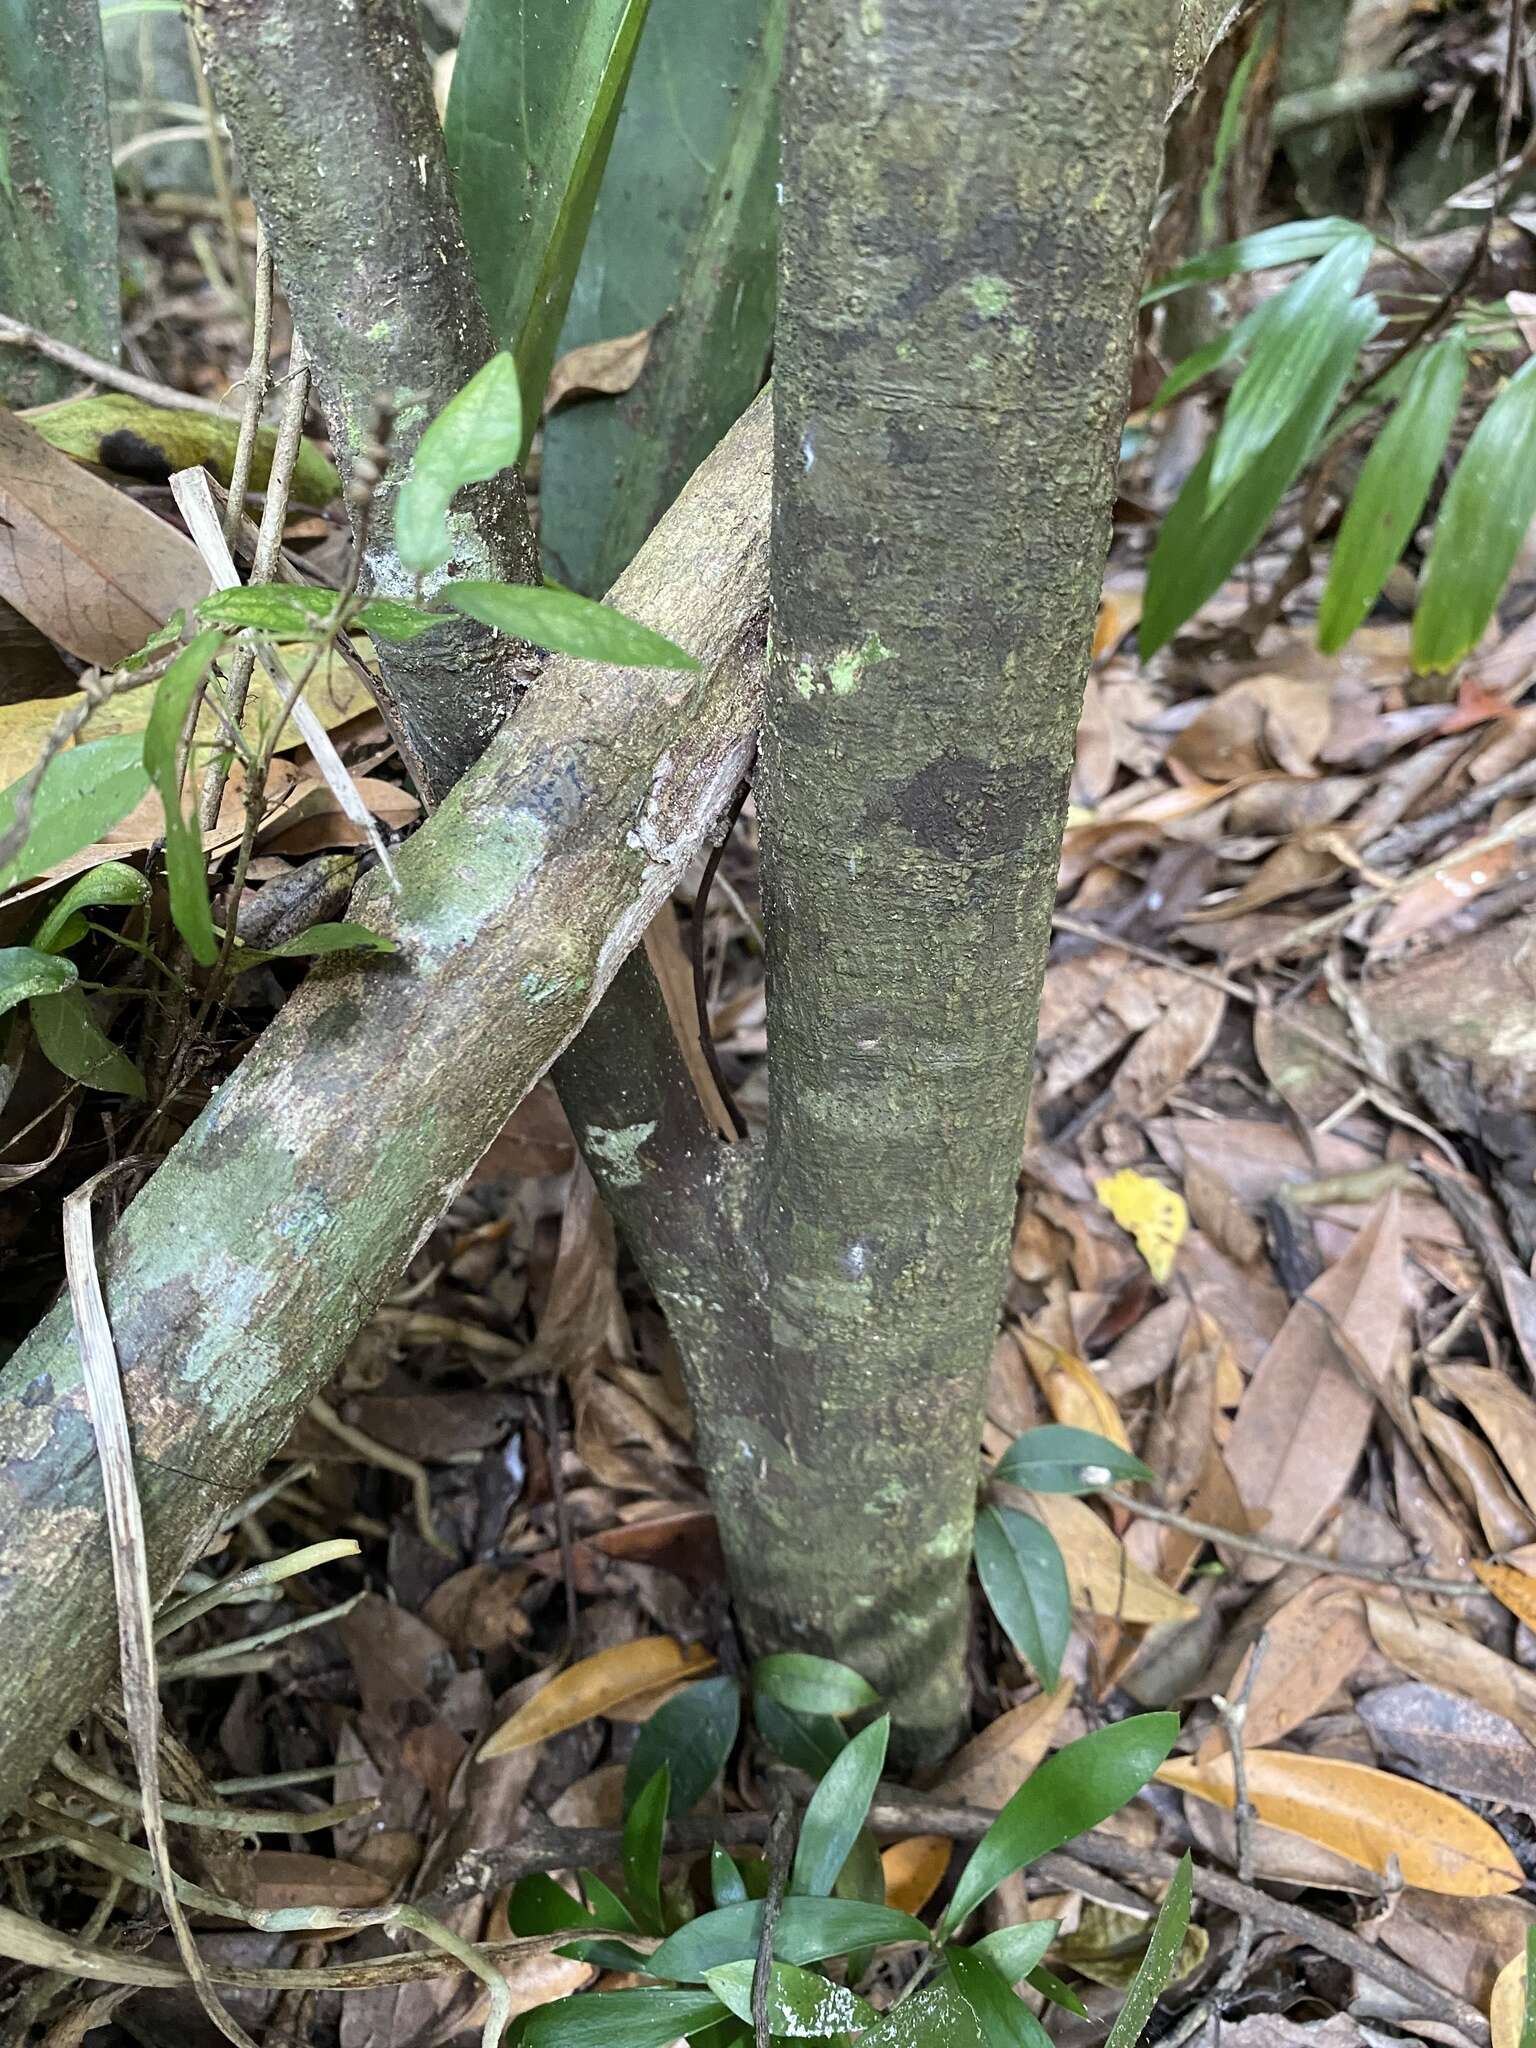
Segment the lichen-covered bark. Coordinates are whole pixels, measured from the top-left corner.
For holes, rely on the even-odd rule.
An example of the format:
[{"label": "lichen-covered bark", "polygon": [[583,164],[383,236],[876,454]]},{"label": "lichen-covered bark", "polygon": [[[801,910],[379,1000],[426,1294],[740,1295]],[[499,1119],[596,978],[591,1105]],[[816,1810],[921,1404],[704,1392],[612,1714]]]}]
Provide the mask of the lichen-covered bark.
[{"label": "lichen-covered bark", "polygon": [[[399,856],[400,896],[371,876],[353,914],[397,941],[396,956],[317,969],[159,1170],[107,1241],[102,1265],[108,1311],[121,1360],[156,1587],[162,1592],[272,1453],[527,1088],[574,1035],[719,816],[751,755],[760,705],[759,621],[765,599],[770,427],[761,403],[705,464],[613,592],[616,603],[700,656],[701,674],[613,669],[556,658],[522,708]],[[0,1807],[13,1800],[108,1679],[116,1640],[106,1537],[69,1306],[62,1303],[19,1349],[0,1380],[0,1636],[15,1652],[0,1659]],[[609,1151],[644,1172],[651,1134],[619,1131]]]},{"label": "lichen-covered bark", "polygon": [[1157,0],[800,0],[792,15],[785,95],[770,676],[760,774],[772,1072],[764,1208],[771,1358],[701,1424],[739,1603],[758,1646],[805,1646],[851,1660],[895,1703],[910,1754],[943,1748],[962,1710],[965,1596],[983,1387],[999,1301],[1073,736],[1105,554],[1135,301],[1169,95],[1173,5]]}]

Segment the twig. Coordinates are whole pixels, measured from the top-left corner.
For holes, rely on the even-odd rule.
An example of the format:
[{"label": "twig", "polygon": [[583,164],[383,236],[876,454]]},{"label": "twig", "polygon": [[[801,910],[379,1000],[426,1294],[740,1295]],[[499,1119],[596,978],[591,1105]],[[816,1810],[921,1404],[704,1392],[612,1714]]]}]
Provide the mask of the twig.
[{"label": "twig", "polygon": [[158,681],[169,664],[170,657],[134,671],[118,671],[105,676],[88,670],[79,680],[80,700],[68,706],[55,721],[27,775],[17,785],[12,823],[0,836],[0,869],[7,865],[23,847],[30,831],[37,792],[48,764],[76,738],[94,711],[120,693]]},{"label": "twig", "polygon": [[239,534],[261,420],[270,385],[270,359],[274,279],[272,258],[259,219],[255,257],[252,320],[253,333],[251,357],[245,384],[241,423],[233,461],[224,524],[225,536],[232,548]]},{"label": "twig", "polygon": [[158,1749],[160,1726],[152,1599],[144,1531],[117,1355],[96,1267],[91,1201],[100,1183],[136,1161],[124,1160],[95,1175],[63,1202],[63,1233],[69,1296],[74,1316],[86,1400],[102,1476],[118,1614],[124,1708],[141,1789],[145,1836],[179,1955],[209,2021],[237,2048],[255,2048],[249,2037],[226,2010],[210,1982],[177,1897],[159,1785]]},{"label": "twig", "polygon": [[[318,1832],[375,1811],[380,1801],[368,1797],[310,1811],[224,1807],[200,1807],[164,1800],[161,1809],[166,1820],[190,1827],[231,1834],[289,1833],[298,1834]],[[143,1807],[142,1794],[93,1766],[64,1746],[52,1758],[52,1769],[71,1787],[87,1792],[103,1804],[126,1814],[140,1814]]]},{"label": "twig", "polygon": [[156,1640],[178,1631],[217,1606],[236,1600],[249,1593],[264,1593],[269,1588],[322,1565],[360,1554],[360,1545],[352,1538],[337,1538],[259,1563],[186,1598],[161,1614],[156,1623]]},{"label": "twig", "polygon": [[1487,1590],[1481,1583],[1418,1576],[1360,1561],[1331,1558],[1254,1534],[1237,1532],[1158,1505],[1143,1502],[1117,1489],[1104,1488],[1101,1496],[1135,1515],[1219,1544],[1325,1574],[1361,1579],[1402,1591],[1456,1598],[1485,1598]]},{"label": "twig", "polygon": [[562,1466],[563,1454],[556,1385],[552,1383],[545,1386],[542,1397],[543,1431],[559,1548],[567,1625],[567,1655],[574,1655],[578,1623],[578,1609],[574,1553]]},{"label": "twig", "polygon": [[[1536,760],[1529,761],[1469,791],[1464,796],[1432,813],[1398,826],[1362,849],[1362,859],[1374,867],[1389,866],[1402,859],[1413,858],[1450,831],[1478,817],[1508,797],[1527,795],[1536,790]],[[1460,853],[1453,849],[1450,857],[1460,859]]]},{"label": "twig", "polygon": [[755,2048],[769,2048],[771,2031],[770,2001],[774,1934],[786,1891],[793,1840],[793,1807],[787,1796],[777,1804],[767,1832],[765,1854],[768,1867],[768,1880],[751,1988],[751,2010]]},{"label": "twig", "polygon": [[152,405],[191,412],[228,422],[232,415],[223,403],[187,393],[132,372],[54,338],[40,330],[0,312],[0,343],[24,348],[75,371],[81,377],[127,393]]}]

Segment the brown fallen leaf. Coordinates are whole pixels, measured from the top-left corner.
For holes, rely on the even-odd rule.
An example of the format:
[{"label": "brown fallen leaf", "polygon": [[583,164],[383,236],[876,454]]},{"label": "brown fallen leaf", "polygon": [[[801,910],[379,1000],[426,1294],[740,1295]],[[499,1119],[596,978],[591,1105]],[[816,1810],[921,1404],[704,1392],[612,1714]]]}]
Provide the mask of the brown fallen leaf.
[{"label": "brown fallen leaf", "polygon": [[619,337],[582,344],[562,354],[552,366],[544,394],[543,411],[545,417],[566,398],[590,394],[615,395],[630,391],[643,369],[650,350],[653,329],[647,328]]},{"label": "brown fallen leaf", "polygon": [[[1358,1592],[1322,1577],[1305,1587],[1264,1622],[1262,1655],[1250,1690],[1245,1690],[1256,1652],[1250,1646],[1231,1678],[1221,1685],[1229,1697],[1247,1698],[1244,1741],[1260,1749],[1305,1723],[1356,1670],[1372,1645]],[[1201,1765],[1216,1760],[1226,1749],[1225,1737],[1218,1727],[1205,1739],[1196,1755]]]},{"label": "brown fallen leaf", "polygon": [[1471,1567],[1475,1575],[1503,1605],[1529,1628],[1536,1629],[1536,1578],[1507,1564],[1474,1560]]},{"label": "brown fallen leaf", "polygon": [[1120,1540],[1086,1501],[1067,1496],[1023,1496],[1030,1511],[1046,1524],[1062,1553],[1074,1607],[1125,1623],[1157,1623],[1192,1619],[1199,1611],[1195,1602],[1178,1594],[1131,1559]]},{"label": "brown fallen leaf", "polygon": [[579,1661],[558,1675],[488,1738],[478,1753],[481,1761],[539,1742],[683,1675],[712,1669],[715,1659],[698,1645],[684,1645],[669,1637],[640,1637]]},{"label": "brown fallen leaf", "polygon": [[186,537],[143,506],[72,462],[13,414],[0,407],[0,596],[58,645],[80,659],[107,669],[138,648],[180,608],[189,608],[208,593],[207,575],[198,551]]},{"label": "brown fallen leaf", "polygon": [[881,1854],[887,1905],[914,1916],[920,1913],[934,1894],[947,1872],[952,1846],[948,1836],[922,1835],[898,1841],[887,1847]]},{"label": "brown fallen leaf", "polygon": [[[1525,1882],[1522,1868],[1495,1829],[1448,1795],[1367,1765],[1282,1751],[1253,1749],[1245,1757],[1248,1795],[1258,1817],[1268,1824],[1309,1838],[1384,1876],[1395,1857],[1403,1883],[1436,1892],[1475,1897],[1514,1891]],[[1226,1808],[1233,1807],[1232,1759],[1225,1757],[1203,1765],[1188,1757],[1165,1763],[1156,1774],[1160,1781]]]},{"label": "brown fallen leaf", "polygon": [[1132,1448],[1114,1401],[1099,1384],[1091,1367],[1073,1354],[1022,1331],[1018,1340],[1036,1381],[1057,1423],[1073,1426],[1103,1436],[1128,1452]]},{"label": "brown fallen leaf", "polygon": [[1001,1808],[1043,1759],[1075,1690],[1072,1681],[1064,1678],[1053,1691],[1043,1692],[1007,1711],[959,1749],[944,1767],[933,1785],[934,1796],[947,1802]]},{"label": "brown fallen leaf", "polygon": [[1431,1374],[1436,1384],[1469,1410],[1493,1446],[1507,1477],[1520,1492],[1526,1506],[1536,1514],[1536,1401],[1516,1387],[1506,1374],[1494,1368],[1462,1365],[1437,1366]]},{"label": "brown fallen leaf", "polygon": [[1279,769],[1290,776],[1305,775],[1318,758],[1329,735],[1332,716],[1329,686],[1314,680],[1275,674],[1251,676],[1222,691],[1182,732],[1169,751],[1169,760],[1213,782],[1264,774]]},{"label": "brown fallen leaf", "polygon": [[1370,1732],[1379,1757],[1410,1772],[1415,1777],[1457,1796],[1508,1806],[1528,1815],[1536,1811],[1536,1748],[1512,1721],[1478,1703],[1428,1684],[1411,1681],[1367,1692],[1356,1701],[1356,1711]]},{"label": "brown fallen leaf", "polygon": [[249,1903],[265,1910],[286,1907],[364,1907],[381,1904],[391,1890],[387,1879],[358,1865],[315,1854],[263,1848],[252,1853],[244,1864],[250,1885]]},{"label": "brown fallen leaf", "polygon": [[1466,1427],[1422,1397],[1413,1398],[1413,1415],[1457,1493],[1474,1509],[1490,1549],[1500,1551],[1513,1549],[1536,1538],[1536,1526],[1525,1512],[1488,1447]]},{"label": "brown fallen leaf", "polygon": [[[1366,1613],[1371,1633],[1379,1649],[1406,1672],[1428,1684],[1459,1693],[1509,1720],[1536,1743],[1536,1676],[1445,1620],[1407,1605],[1380,1598],[1366,1600]],[[1484,1566],[1484,1570],[1508,1569]]]},{"label": "brown fallen leaf", "polygon": [[1428,1892],[1403,1892],[1394,1900],[1391,1911],[1380,1917],[1376,1937],[1434,1982],[1486,2011],[1498,1973],[1512,1954],[1523,1949],[1526,1931],[1536,1920],[1536,1910],[1515,1896],[1452,1900]]},{"label": "brown fallen leaf", "polygon": [[1115,1100],[1134,1116],[1144,1118],[1158,1114],[1204,1060],[1216,1041],[1226,1010],[1226,995],[1201,983],[1188,983],[1183,993],[1137,1041],[1117,1071],[1111,1087]]}]

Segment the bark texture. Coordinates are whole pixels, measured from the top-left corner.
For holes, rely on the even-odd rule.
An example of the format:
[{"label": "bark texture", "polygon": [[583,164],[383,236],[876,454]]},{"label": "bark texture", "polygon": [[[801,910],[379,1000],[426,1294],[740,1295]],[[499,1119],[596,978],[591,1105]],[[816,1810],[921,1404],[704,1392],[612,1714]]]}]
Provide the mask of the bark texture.
[{"label": "bark texture", "polygon": [[[701,674],[621,670],[554,659],[536,691],[400,856],[398,899],[371,876],[353,914],[397,940],[396,956],[315,971],[129,1209],[102,1258],[107,1307],[121,1358],[156,1588],[162,1594],[283,1440],[293,1416],[332,1374],[360,1322],[386,1290],[527,1088],[574,1035],[717,819],[750,758],[758,719],[766,571],[770,425],[761,401],[702,468],[612,594],[622,609],[684,644],[705,663]],[[116,1642],[100,1487],[67,1301],[50,1314],[5,1367],[0,1400],[0,1637],[26,1652],[0,1660],[0,1805],[13,1801],[109,1678]],[[609,1150],[644,1165],[650,1131],[610,1132]]]},{"label": "bark texture", "polygon": [[909,1753],[943,1750],[963,1711],[965,1598],[982,1399],[1000,1295],[1073,738],[1106,550],[1133,318],[1170,86],[1174,7],[1161,0],[799,0],[786,70],[779,328],[776,343],[772,654],[760,773],[772,1076],[762,1212],[771,1332],[765,1370],[745,1374],[700,1421],[738,1601],[756,1645],[818,1649],[852,1662],[897,1706]]}]

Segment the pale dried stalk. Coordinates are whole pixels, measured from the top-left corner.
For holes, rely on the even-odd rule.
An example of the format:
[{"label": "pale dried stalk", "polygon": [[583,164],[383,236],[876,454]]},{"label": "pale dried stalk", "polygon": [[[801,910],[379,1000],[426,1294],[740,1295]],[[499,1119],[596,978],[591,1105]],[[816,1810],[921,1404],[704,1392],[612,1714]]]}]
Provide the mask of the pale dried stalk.
[{"label": "pale dried stalk", "polygon": [[241,423],[232,465],[224,528],[226,538],[232,547],[240,530],[252,464],[270,383],[270,360],[274,281],[273,265],[263,229],[258,219],[254,269],[253,332],[251,358],[245,382]]},{"label": "pale dried stalk", "polygon": [[23,348],[73,370],[84,379],[124,392],[154,406],[185,411],[227,422],[231,418],[228,408],[221,402],[191,395],[152,379],[143,377],[0,313],[0,343]]}]

